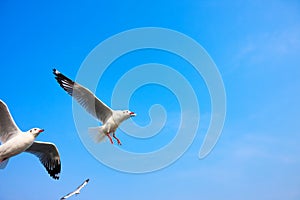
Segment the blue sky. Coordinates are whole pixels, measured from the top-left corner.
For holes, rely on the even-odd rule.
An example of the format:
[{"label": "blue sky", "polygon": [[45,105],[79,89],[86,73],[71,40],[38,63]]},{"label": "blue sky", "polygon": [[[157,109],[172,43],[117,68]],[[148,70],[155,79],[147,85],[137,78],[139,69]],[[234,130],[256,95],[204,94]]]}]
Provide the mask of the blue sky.
[{"label": "blue sky", "polygon": [[[1,94],[0,98],[6,102],[18,126],[24,131],[36,126],[46,129],[36,140],[54,142],[57,146],[61,155],[62,167],[61,177],[59,181],[52,180],[34,156],[25,153],[12,158],[6,169],[0,172],[0,199],[10,200],[21,199],[58,199],[76,187],[87,178],[91,180],[89,184],[76,199],[188,199],[300,199],[300,180],[299,171],[300,164],[299,129],[300,99],[299,88],[300,62],[299,58],[300,46],[300,1],[157,1],[146,2],[134,1],[97,1],[73,2],[7,1],[0,2],[0,36]],[[209,123],[210,111],[209,94],[202,79],[187,68],[179,67],[184,62],[162,52],[148,50],[131,54],[114,62],[104,75],[97,89],[97,95],[109,105],[113,86],[120,76],[119,65],[125,71],[139,64],[150,62],[161,62],[178,70],[187,77],[197,92],[201,114],[200,126],[194,141],[188,150],[181,158],[167,168],[146,174],[133,174],[116,171],[102,164],[89,153],[80,140],[74,123],[72,111],[72,99],[56,83],[51,72],[54,66],[74,80],[83,61],[98,44],[108,38],[123,31],[142,27],[161,27],[176,30],[192,38],[204,47],[216,64],[224,81],[227,99],[227,108],[226,121],[221,137],[212,152],[203,160],[198,159],[198,153]],[[153,104],[162,103],[170,116],[162,134],[150,141],[129,138],[120,130],[116,133],[124,143],[122,148],[133,151],[146,152],[162,146],[173,137],[176,126],[176,115],[179,109],[175,96],[160,86],[149,85],[140,89],[133,96],[129,107],[139,114],[134,121],[142,126],[149,123],[148,109]]]}]

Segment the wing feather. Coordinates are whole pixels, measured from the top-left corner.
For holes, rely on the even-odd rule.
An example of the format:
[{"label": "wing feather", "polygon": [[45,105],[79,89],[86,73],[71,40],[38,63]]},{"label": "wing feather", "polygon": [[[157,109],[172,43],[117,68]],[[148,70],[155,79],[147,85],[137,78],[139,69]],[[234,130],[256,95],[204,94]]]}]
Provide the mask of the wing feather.
[{"label": "wing feather", "polygon": [[105,104],[99,99],[88,89],[73,81],[55,69],[53,69],[53,73],[55,76],[55,78],[61,87],[79,103],[82,107],[86,109],[88,113],[89,113],[103,123],[105,123],[107,120],[112,114],[112,110]]},{"label": "wing feather", "polygon": [[60,199],[61,200],[66,199],[74,195],[75,193],[76,192],[73,192],[69,193]]},{"label": "wing feather", "polygon": [[86,180],[79,186],[73,191],[69,193],[63,197],[62,196],[61,200],[66,199],[76,194],[79,194],[81,189],[89,182],[89,179]]},{"label": "wing feather", "polygon": [[80,191],[82,188],[86,186],[86,185],[89,181],[89,179],[85,180],[80,186],[78,186],[76,190]]},{"label": "wing feather", "polygon": [[42,142],[38,142],[36,141],[25,151],[31,153],[37,156],[42,164],[43,164],[50,176],[55,179],[59,179],[59,177],[61,170],[61,165],[60,158],[58,150],[54,144],[52,143]]},{"label": "wing feather", "polygon": [[18,128],[13,119],[6,104],[1,100],[0,101],[0,140],[3,144],[4,143],[12,137],[14,137],[16,133],[20,132],[19,128]]}]

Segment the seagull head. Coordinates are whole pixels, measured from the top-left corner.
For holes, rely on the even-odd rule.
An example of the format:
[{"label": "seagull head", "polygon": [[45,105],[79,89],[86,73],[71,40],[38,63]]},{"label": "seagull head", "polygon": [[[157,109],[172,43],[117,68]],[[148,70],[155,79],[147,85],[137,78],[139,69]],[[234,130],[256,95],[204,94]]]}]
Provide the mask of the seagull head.
[{"label": "seagull head", "polygon": [[137,116],[135,115],[137,114],[133,112],[128,110],[126,110],[122,112],[125,113],[125,114],[128,118],[133,117]]},{"label": "seagull head", "polygon": [[29,130],[28,133],[34,135],[32,136],[37,137],[40,133],[44,131],[44,129],[37,128],[33,128]]},{"label": "seagull head", "polygon": [[115,112],[119,114],[117,115],[121,115],[119,116],[124,119],[128,119],[128,118],[136,116],[136,113],[133,112],[129,110],[120,110]]},{"label": "seagull head", "polygon": [[119,124],[125,120],[129,119],[128,118],[136,116],[137,115],[133,112],[128,110],[116,110],[118,111],[113,111],[113,118],[116,123]]}]

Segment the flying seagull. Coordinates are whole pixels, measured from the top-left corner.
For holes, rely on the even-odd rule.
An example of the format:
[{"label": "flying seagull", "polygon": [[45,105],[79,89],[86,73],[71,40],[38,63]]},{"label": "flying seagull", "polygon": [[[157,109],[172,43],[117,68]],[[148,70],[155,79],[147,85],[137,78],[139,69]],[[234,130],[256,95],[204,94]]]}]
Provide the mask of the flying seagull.
[{"label": "flying seagull", "polygon": [[86,180],[72,192],[66,195],[59,200],[61,200],[66,199],[74,195],[76,195],[80,194],[81,189],[86,186],[89,181],[89,179]]},{"label": "flying seagull", "polygon": [[26,132],[22,132],[17,126],[14,121],[5,103],[0,99],[0,143],[1,141],[0,150],[0,168],[3,169],[5,168],[8,162],[9,158],[14,156],[23,152],[27,152],[36,155],[44,166],[51,177],[58,180],[61,169],[60,157],[57,149],[55,145],[51,143],[45,142],[40,142],[34,141],[37,136],[45,130],[38,128],[33,128]]},{"label": "flying seagull", "polygon": [[128,110],[113,110],[110,108],[94,95],[90,90],[75,82],[70,79],[55,69],[53,69],[53,73],[55,76],[55,78],[62,88],[70,95],[89,113],[101,122],[102,122],[102,126],[97,127],[89,128],[89,132],[95,141],[95,142],[99,142],[104,140],[106,135],[109,139],[111,144],[114,144],[110,134],[116,139],[119,145],[121,145],[120,140],[116,137],[115,132],[119,125],[124,121],[131,117],[136,116],[135,113]]}]

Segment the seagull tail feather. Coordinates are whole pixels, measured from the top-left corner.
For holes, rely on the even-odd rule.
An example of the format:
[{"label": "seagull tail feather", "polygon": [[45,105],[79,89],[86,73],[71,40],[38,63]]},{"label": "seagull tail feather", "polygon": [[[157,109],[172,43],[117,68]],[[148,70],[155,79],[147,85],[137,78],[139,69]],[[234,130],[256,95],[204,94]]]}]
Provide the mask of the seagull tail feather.
[{"label": "seagull tail feather", "polygon": [[103,127],[101,126],[99,127],[89,127],[88,131],[89,133],[89,134],[96,143],[100,143],[100,142],[104,141],[106,135],[105,134],[103,130]]}]

